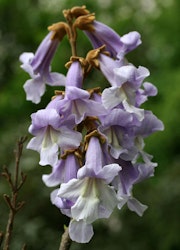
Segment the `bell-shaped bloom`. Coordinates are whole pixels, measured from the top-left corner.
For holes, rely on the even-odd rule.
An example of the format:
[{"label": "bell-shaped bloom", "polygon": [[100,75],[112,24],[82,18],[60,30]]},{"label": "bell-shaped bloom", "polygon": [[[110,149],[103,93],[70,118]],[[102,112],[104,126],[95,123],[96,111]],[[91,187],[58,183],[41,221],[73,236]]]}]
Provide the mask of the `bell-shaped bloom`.
[{"label": "bell-shaped bloom", "polygon": [[101,124],[98,129],[99,129],[100,133],[101,133],[106,137],[108,145],[110,148],[110,154],[111,154],[113,158],[118,159],[120,156],[127,160],[131,160],[135,157],[137,153],[137,149],[135,145],[134,144],[134,135],[132,132],[132,127],[136,126],[136,124],[133,120],[133,116],[129,113],[119,108],[114,108],[106,116],[102,117],[101,118]]},{"label": "bell-shaped bloom", "polygon": [[43,175],[42,178],[42,179],[46,185],[47,186],[51,187],[56,186],[62,183],[65,183],[74,178],[77,178],[77,172],[80,167],[79,162],[77,158],[74,153],[69,153],[66,157],[65,159],[60,159],[57,164],[53,166],[52,171],[50,174]]},{"label": "bell-shaped bloom", "polygon": [[[106,161],[106,156],[104,159],[104,154],[98,138],[91,136],[86,154],[86,158],[85,165],[81,168],[79,170],[77,174],[77,179],[72,179],[67,183],[61,184],[60,188],[58,192],[58,196],[62,199],[66,199],[71,201],[75,204],[71,208],[71,212],[72,218],[76,221],[80,223],[83,221],[87,224],[91,224],[92,223],[99,218],[108,218],[111,214],[114,208],[118,203],[115,190],[110,184],[115,177],[119,172],[122,168],[117,164],[113,164],[103,165]],[[88,240],[90,240],[88,236]]]},{"label": "bell-shaped bloom", "polygon": [[77,148],[80,144],[82,137],[80,133],[69,128],[65,125],[61,126],[61,118],[55,109],[47,109],[41,110],[31,115],[32,120],[32,124],[29,128],[29,132],[35,136],[30,141],[27,146],[29,148],[38,151],[40,154],[40,165],[45,165],[49,164],[52,165],[57,164],[58,160],[59,151],[60,147],[63,150],[72,149]]},{"label": "bell-shaped bloom", "polygon": [[71,65],[68,71],[66,81],[65,95],[64,98],[54,98],[58,101],[53,101],[56,102],[56,110],[58,110],[61,115],[65,120],[74,118],[76,124],[79,124],[85,117],[90,116],[94,116],[103,115],[107,113],[106,109],[104,108],[102,104],[98,102],[98,103],[94,100],[92,100],[89,92],[81,88],[82,87],[83,77],[83,65],[81,65],[80,61],[76,60],[71,62]]},{"label": "bell-shaped bloom", "polygon": [[51,72],[51,62],[59,43],[59,39],[57,38],[52,38],[53,34],[52,30],[43,40],[39,46],[35,54],[31,53],[26,53],[21,54],[20,59],[22,63],[21,68],[22,68],[30,75],[32,79],[27,80],[24,86],[24,89],[26,93],[27,99],[28,100],[30,100],[35,103],[39,103],[42,95],[44,94],[45,90],[45,84],[47,84],[53,86],[64,86],[65,84],[65,79],[66,79],[64,75],[59,73]]},{"label": "bell-shaped bloom", "polygon": [[73,114],[74,115],[76,124],[79,124],[85,117],[90,116],[97,116],[106,114],[107,112],[103,105],[95,101],[90,99],[90,95],[88,91],[76,87],[70,86],[66,88],[66,92],[65,97],[60,103],[61,109],[61,113],[65,116],[63,117],[67,117]]},{"label": "bell-shaped bloom", "polygon": [[90,32],[91,31],[84,31],[87,36],[95,49],[100,47],[105,44],[107,50],[113,58],[115,58],[122,59],[124,55],[131,51],[141,44],[140,34],[138,32],[134,31],[127,34],[121,37],[111,28],[108,26],[100,22],[96,21],[95,20],[92,24],[94,29]]},{"label": "bell-shaped bloom", "polygon": [[119,68],[114,68],[114,78],[112,79],[113,83],[116,82],[116,87],[115,85],[109,88],[107,88],[103,91],[102,96],[102,102],[104,106],[108,109],[111,109],[115,107],[120,104],[124,106],[123,107],[127,112],[135,114],[137,116],[138,120],[142,121],[144,117],[144,110],[137,107],[136,98],[137,100],[137,92],[141,86],[144,79],[146,77],[149,75],[149,71],[144,67],[139,66],[141,67],[136,68],[135,66],[131,65],[127,65]]}]

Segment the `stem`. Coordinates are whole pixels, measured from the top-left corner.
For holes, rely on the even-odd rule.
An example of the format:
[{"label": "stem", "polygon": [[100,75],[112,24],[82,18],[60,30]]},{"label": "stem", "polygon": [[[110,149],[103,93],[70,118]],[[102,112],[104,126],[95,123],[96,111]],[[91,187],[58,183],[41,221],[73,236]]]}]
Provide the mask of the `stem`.
[{"label": "stem", "polygon": [[19,172],[19,167],[20,159],[22,152],[22,145],[20,141],[18,144],[18,150],[19,151],[15,152],[15,161],[16,163],[15,168],[14,183],[15,188],[17,188],[18,184]]},{"label": "stem", "polygon": [[77,38],[77,33],[76,29],[73,24],[73,17],[72,17],[70,12],[68,11],[66,11],[64,16],[65,16],[67,23],[69,27],[69,31],[67,35],[68,35],[69,41],[71,48],[72,56],[77,56],[76,42]]},{"label": "stem", "polygon": [[[19,202],[17,201],[18,195],[18,193],[20,189],[23,185],[26,179],[26,177],[22,172],[21,175],[21,179],[19,182],[19,173],[20,169],[19,167],[20,163],[20,159],[22,155],[23,145],[26,139],[26,137],[22,137],[18,142],[17,150],[15,153],[15,162],[14,177],[14,181],[11,177],[11,174],[6,167],[5,169],[4,167],[4,171],[2,174],[6,179],[10,186],[11,190],[11,197],[6,194],[4,194],[4,198],[9,208],[9,215],[7,224],[6,228],[6,232],[4,236],[4,241],[3,250],[9,250],[13,231],[13,227],[16,213],[22,208],[25,203],[23,201]],[[25,244],[24,246],[23,250],[24,248],[25,250]]]},{"label": "stem", "polygon": [[64,232],[62,236],[60,245],[59,250],[69,250],[71,245],[72,241],[69,236],[69,232],[68,227],[67,227]]},{"label": "stem", "polygon": [[72,39],[70,39],[71,50],[72,52],[72,56],[77,56],[76,42],[76,40]]},{"label": "stem", "polygon": [[4,244],[3,250],[9,250],[11,237],[12,235],[14,220],[15,214],[12,209],[11,211],[10,209],[8,221],[6,229]]}]

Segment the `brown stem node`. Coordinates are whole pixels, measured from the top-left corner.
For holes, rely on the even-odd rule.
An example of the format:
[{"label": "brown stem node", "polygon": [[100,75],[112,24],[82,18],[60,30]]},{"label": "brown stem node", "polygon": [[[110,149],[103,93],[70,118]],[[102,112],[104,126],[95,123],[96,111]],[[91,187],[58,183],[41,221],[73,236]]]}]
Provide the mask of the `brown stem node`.
[{"label": "brown stem node", "polygon": [[6,194],[3,195],[5,201],[6,201],[7,204],[10,210],[12,210],[14,212],[17,210],[15,208],[11,201],[10,197]]}]

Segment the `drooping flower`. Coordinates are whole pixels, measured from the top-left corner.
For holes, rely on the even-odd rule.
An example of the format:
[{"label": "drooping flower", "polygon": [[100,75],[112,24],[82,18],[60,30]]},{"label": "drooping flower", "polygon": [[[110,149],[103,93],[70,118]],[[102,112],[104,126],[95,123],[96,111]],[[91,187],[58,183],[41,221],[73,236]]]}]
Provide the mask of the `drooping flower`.
[{"label": "drooping flower", "polygon": [[73,114],[75,118],[76,124],[78,124],[88,116],[96,116],[103,115],[107,112],[103,105],[98,103],[95,101],[90,99],[90,94],[85,90],[76,87],[70,86],[66,88],[66,94],[64,100],[62,100],[61,105],[61,111],[64,116],[67,117],[72,114]]},{"label": "drooping flower", "polygon": [[103,105],[95,101],[90,99],[90,93],[87,91],[81,88],[82,87],[83,75],[83,67],[80,62],[78,58],[77,60],[73,61],[68,71],[67,75],[65,93],[64,99],[60,100],[58,104],[57,104],[61,113],[61,115],[63,115],[65,119],[68,119],[68,117],[73,115],[75,119],[75,123],[78,124],[84,119],[88,116],[96,116],[105,114],[107,112]]},{"label": "drooping flower", "polygon": [[134,31],[127,34],[121,37],[112,29],[108,26],[98,21],[95,21],[92,23],[93,29],[92,31],[84,31],[90,40],[94,48],[95,49],[100,47],[104,45],[106,46],[106,50],[109,52],[112,57],[121,60],[126,54],[134,49],[141,44],[140,34],[138,32]]},{"label": "drooping flower", "polygon": [[[67,183],[61,184],[60,188],[58,192],[58,196],[62,199],[66,199],[71,201],[75,204],[71,208],[71,215],[74,220],[81,225],[82,221],[89,225],[99,218],[108,218],[112,212],[114,208],[118,203],[117,197],[113,187],[109,185],[121,169],[121,167],[117,164],[112,163],[104,166],[107,157],[104,157],[104,154],[98,138],[92,137],[89,142],[88,148],[86,154],[86,158],[85,165],[79,169],[77,175],[77,179],[72,179]],[[71,231],[70,237],[75,238],[75,232]],[[86,242],[90,240],[88,236],[87,237]]]},{"label": "drooping flower", "polygon": [[61,118],[55,109],[49,109],[40,110],[35,113],[31,115],[32,120],[32,124],[29,128],[29,132],[35,136],[30,141],[27,146],[27,148],[35,150],[40,153],[40,165],[45,165],[49,164],[52,165],[57,164],[58,161],[59,149],[65,150],[70,149],[77,148],[80,144],[82,136],[79,132],[75,131],[71,128],[66,125],[61,126]]},{"label": "drooping flower", "polygon": [[107,115],[100,118],[101,124],[98,129],[106,138],[108,144],[110,148],[110,153],[114,159],[118,159],[119,157],[127,161],[136,160],[134,159],[138,157],[139,153],[143,154],[144,142],[144,138],[157,131],[160,131],[164,129],[163,123],[150,111],[144,111],[144,118],[141,122],[136,119],[134,119],[134,115],[127,112],[119,108],[113,108]]},{"label": "drooping flower", "polygon": [[106,137],[108,145],[110,148],[110,154],[116,159],[118,159],[122,154],[126,159],[131,160],[135,157],[136,153],[137,155],[137,150],[135,146],[134,145],[134,134],[132,134],[132,127],[137,125],[133,121],[133,116],[125,111],[119,108],[113,108],[106,116],[102,116],[100,120],[101,120],[101,124],[98,129],[99,129],[100,133],[101,133]]},{"label": "drooping flower", "polygon": [[[114,68],[114,78],[112,79],[113,83],[116,82],[116,84],[109,88],[107,88],[103,91],[102,96],[102,102],[104,106],[108,109],[111,109],[115,107],[120,104],[121,104],[126,111],[130,113],[136,114],[138,120],[142,121],[144,117],[144,110],[137,107],[137,103],[139,103],[137,99],[137,93],[138,91],[138,96],[140,96],[139,88],[140,88],[145,77],[149,76],[149,72],[146,68],[141,66],[137,68],[135,66],[131,65],[127,65],[118,68]],[[144,98],[144,94],[143,92],[143,96]]]},{"label": "drooping flower", "polygon": [[21,68],[23,68],[29,74],[32,79],[27,80],[24,86],[24,89],[26,93],[27,99],[28,100],[30,100],[35,103],[39,103],[40,101],[41,96],[44,94],[45,90],[45,84],[47,84],[53,86],[64,86],[65,84],[65,79],[66,79],[64,75],[59,73],[51,72],[51,62],[60,41],[58,37],[53,37],[54,32],[50,31],[46,37],[43,40],[39,46],[35,54],[26,52],[22,54],[21,53],[20,60],[22,63]]}]

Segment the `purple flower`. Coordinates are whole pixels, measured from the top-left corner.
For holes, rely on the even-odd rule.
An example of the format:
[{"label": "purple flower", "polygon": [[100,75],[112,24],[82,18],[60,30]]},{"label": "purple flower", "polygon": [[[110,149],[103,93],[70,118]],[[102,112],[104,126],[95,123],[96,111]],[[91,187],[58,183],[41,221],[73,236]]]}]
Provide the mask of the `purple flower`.
[{"label": "purple flower", "polygon": [[[60,188],[58,192],[58,196],[62,199],[62,198],[73,201],[74,204],[71,208],[71,213],[72,217],[76,222],[81,224],[83,220],[86,224],[90,224],[99,218],[108,218],[117,204],[118,202],[115,191],[114,191],[113,187],[109,185],[117,174],[118,174],[121,168],[118,164],[112,164],[104,165],[106,161],[106,158],[104,158],[104,154],[98,138],[92,137],[89,142],[88,148],[86,154],[86,161],[84,166],[78,170],[77,179],[72,179],[67,183],[61,184]],[[87,242],[91,239],[87,234],[87,238],[83,240]],[[73,238],[75,238],[75,233],[71,232]],[[81,241],[84,236],[79,236]],[[77,238],[76,241],[80,241]]]},{"label": "purple flower", "polygon": [[144,142],[143,139],[156,131],[159,131],[164,129],[163,123],[150,111],[144,111],[144,118],[141,122],[135,119],[134,115],[127,112],[119,108],[113,108],[107,115],[100,118],[101,124],[98,128],[99,132],[105,136],[107,140],[108,145],[110,148],[110,153],[113,158],[117,159],[120,157],[125,160],[134,160],[140,153],[142,154],[144,146]]},{"label": "purple flower", "polygon": [[125,111],[121,109],[116,108],[107,113],[109,114],[101,118],[101,124],[98,129],[105,136],[107,140],[107,142],[110,148],[110,154],[116,159],[117,159],[121,156],[127,160],[131,160],[134,158],[137,153],[137,149],[134,144],[134,135],[132,132],[132,127],[137,125],[133,122],[133,116]]},{"label": "purple flower", "polygon": [[71,63],[70,68],[68,70],[66,78],[66,87],[70,86],[79,87],[77,88],[82,88],[83,78],[84,78],[83,71],[83,67],[84,67],[81,62],[80,59],[81,58],[74,58],[72,62]]},{"label": "purple flower", "polygon": [[[131,65],[127,65],[119,68],[114,68],[114,76],[112,79],[112,84],[113,86],[104,90],[102,94],[102,102],[106,109],[111,109],[115,107],[120,104],[124,106],[123,107],[127,112],[135,114],[137,116],[138,120],[142,121],[144,117],[144,110],[137,107],[137,91],[139,96],[140,92],[138,92],[138,91],[141,86],[144,79],[146,77],[149,75],[149,71],[144,67],[141,66],[137,68],[135,66]],[[144,96],[144,91],[143,94]]]},{"label": "purple flower", "polygon": [[95,49],[100,47],[104,44],[106,46],[106,50],[110,53],[111,56],[115,58],[122,59],[124,56],[126,54],[141,44],[140,34],[138,32],[134,31],[127,34],[121,37],[112,29],[108,26],[100,22],[94,20],[93,25],[94,30],[92,32],[88,31],[84,31],[90,40],[92,44]]},{"label": "purple flower", "polygon": [[32,53],[25,53],[21,54],[20,59],[22,63],[21,68],[22,68],[30,75],[32,79],[26,81],[24,88],[27,96],[27,100],[30,100],[35,103],[39,103],[40,101],[41,96],[44,94],[45,90],[45,84],[47,84],[53,86],[64,86],[65,84],[65,79],[66,79],[64,75],[59,73],[54,73],[50,72],[50,65],[59,43],[59,39],[57,38],[52,38],[53,34],[51,30],[41,43],[36,52],[35,55]]},{"label": "purple flower", "polygon": [[88,91],[81,89],[83,77],[83,72],[82,74],[83,69],[79,61],[73,61],[68,71],[67,76],[66,82],[65,97],[57,103],[57,106],[61,113],[64,117],[64,119],[67,119],[73,115],[75,119],[75,123],[78,124],[87,116],[94,116],[103,115],[107,112],[103,105],[95,101],[90,99],[90,95]]},{"label": "purple flower", "polygon": [[59,148],[63,150],[77,148],[80,144],[81,139],[82,137],[80,133],[69,128],[65,125],[61,126],[61,119],[59,115],[55,109],[49,109],[41,110],[31,115],[32,120],[32,124],[29,128],[29,132],[35,136],[30,141],[27,146],[27,148],[35,150],[40,153],[40,165],[46,165],[48,164],[53,165],[57,164],[58,160]]},{"label": "purple flower", "polygon": [[90,94],[85,90],[76,87],[70,86],[66,88],[66,92],[64,100],[61,101],[61,111],[64,116],[67,117],[72,114],[74,115],[76,124],[79,124],[85,117],[90,116],[97,116],[106,114],[106,110],[103,106],[102,104],[98,103],[95,101],[90,99]]}]

